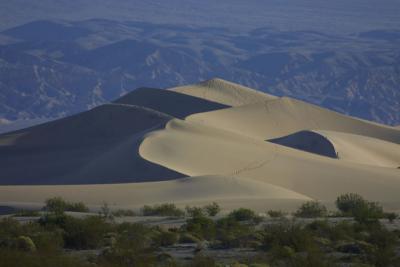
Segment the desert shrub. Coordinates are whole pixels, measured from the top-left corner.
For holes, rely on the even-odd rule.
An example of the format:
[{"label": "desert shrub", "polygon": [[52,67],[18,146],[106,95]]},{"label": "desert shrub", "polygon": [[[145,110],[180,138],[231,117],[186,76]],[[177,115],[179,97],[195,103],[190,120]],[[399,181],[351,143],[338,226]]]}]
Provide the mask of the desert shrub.
[{"label": "desert shrub", "polygon": [[64,247],[63,231],[57,228],[55,229],[48,230],[44,229],[42,231],[32,232],[31,232],[30,236],[34,242],[38,250],[40,251],[53,252],[58,251]]},{"label": "desert shrub", "polygon": [[198,207],[194,207],[186,206],[185,210],[188,215],[188,216],[193,217],[198,217],[205,216],[205,214],[202,208]]},{"label": "desert shrub", "polygon": [[16,240],[16,248],[19,250],[27,252],[35,252],[36,250],[36,246],[35,244],[30,237],[24,236],[19,236]]},{"label": "desert shrub", "polygon": [[194,217],[187,220],[185,226],[184,224],[184,229],[198,238],[202,239],[211,240],[215,237],[215,232],[216,230],[214,221],[204,216],[197,216],[199,217]]},{"label": "desert shrub", "polygon": [[112,215],[116,217],[128,217],[135,216],[136,214],[133,210],[123,209],[119,209],[117,210],[112,212]]},{"label": "desert shrub", "polygon": [[215,260],[212,258],[201,254],[197,254],[193,259],[191,263],[188,265],[191,267],[212,267],[217,266]]},{"label": "desert shrub", "polygon": [[68,216],[66,218],[65,225],[62,227],[64,231],[64,236],[65,246],[69,248],[78,249],[91,249],[98,248],[105,234],[110,231],[111,225],[107,223],[104,219],[98,216],[91,216],[81,219],[76,218]]},{"label": "desert shrub", "polygon": [[232,217],[229,216],[224,218],[219,219],[216,223],[216,239],[218,240],[219,246],[224,248],[241,247],[249,247],[258,246],[254,243],[257,241],[262,241],[262,238],[257,238],[254,227],[253,225],[240,222]]},{"label": "desert shrub", "polygon": [[309,201],[304,203],[299,207],[299,208],[294,214],[296,217],[309,218],[323,217],[327,215],[327,211],[326,207],[319,202],[317,201]]},{"label": "desert shrub", "polygon": [[374,224],[371,226],[369,226],[369,235],[366,241],[375,246],[375,248],[368,252],[368,261],[376,266],[395,266],[394,262],[400,263],[398,257],[396,260],[396,253],[395,249],[399,241],[397,236],[392,232],[388,230],[380,224]]},{"label": "desert shrub", "polygon": [[335,202],[336,206],[339,210],[345,214],[349,215],[353,215],[355,210],[356,210],[361,206],[365,205],[366,203],[362,196],[359,195],[354,193],[346,193],[348,194],[343,194],[337,197],[336,201]]},{"label": "desert shrub", "polygon": [[209,216],[216,216],[221,210],[221,209],[218,203],[214,202],[212,203],[205,206],[204,205],[204,209]]},{"label": "desert shrub", "polygon": [[100,244],[103,237],[105,233],[110,232],[112,225],[106,222],[103,217],[97,216],[89,216],[81,219],[72,217],[64,214],[48,214],[40,218],[39,223],[47,229],[52,229],[61,228],[63,231],[63,236],[65,247],[75,249],[90,249],[97,248]]},{"label": "desert shrub", "polygon": [[259,216],[252,210],[244,208],[241,208],[231,211],[228,216],[229,217],[237,221],[252,221],[256,223],[258,223],[263,219]]},{"label": "desert shrub", "polygon": [[18,236],[23,235],[23,230],[19,222],[13,218],[9,217],[4,217],[6,218],[0,219],[0,247],[2,243],[4,245],[7,243],[9,239],[14,238]]},{"label": "desert shrub", "polygon": [[391,223],[398,218],[398,215],[396,213],[392,212],[388,212],[384,214],[385,218],[387,218]]},{"label": "desert shrub", "polygon": [[46,204],[44,208],[47,211],[52,212],[58,214],[65,212],[67,207],[67,203],[60,197],[52,197],[54,198],[47,199],[45,202]]},{"label": "desert shrub", "polygon": [[35,210],[27,210],[21,209],[23,210],[18,210],[14,215],[14,217],[39,217],[40,215],[39,211]]},{"label": "desert shrub", "polygon": [[267,214],[272,218],[281,218],[285,216],[286,215],[283,211],[279,210],[270,210],[266,212],[268,213]]},{"label": "desert shrub", "polygon": [[200,242],[200,239],[189,233],[181,233],[179,237],[179,243],[196,243]]},{"label": "desert shrub", "polygon": [[170,246],[175,244],[178,243],[179,237],[178,233],[170,231],[160,231],[160,232],[156,234],[154,239],[153,239],[157,247],[160,246]]},{"label": "desert shrub", "polygon": [[286,246],[292,249],[296,252],[308,251],[315,248],[315,244],[312,233],[307,228],[303,227],[299,224],[297,224],[290,222],[283,223],[267,225],[264,229],[263,249],[268,250],[274,249],[278,247],[282,247]]},{"label": "desert shrub", "polygon": [[89,212],[89,208],[82,202],[67,202],[67,207],[66,211],[77,212]]},{"label": "desert shrub", "polygon": [[54,198],[50,198],[45,201],[46,204],[44,208],[47,211],[59,214],[65,212],[65,211],[82,212],[88,212],[89,210],[85,205],[84,203],[80,202],[75,202],[77,203],[72,202],[68,202],[63,199],[60,197],[52,197]]},{"label": "desert shrub", "polygon": [[118,235],[114,246],[104,251],[98,260],[99,266],[140,266],[155,266],[156,259],[155,250],[153,247],[154,242],[152,239],[155,234],[153,229],[145,225],[134,223],[122,223],[116,227]]},{"label": "desert shrub", "polygon": [[75,257],[68,256],[64,254],[58,253],[45,253],[47,254],[39,253],[27,253],[22,251],[14,250],[5,250],[0,249],[0,267],[49,267],[55,267],[53,266],[62,267],[88,267],[92,266],[80,259]]},{"label": "desert shrub", "polygon": [[357,194],[353,193],[349,193],[338,196],[335,203],[338,209],[345,215],[354,217],[357,221],[361,222],[365,222],[378,219],[379,218],[383,218],[384,216],[383,208],[378,204],[380,203],[366,201],[363,197]]},{"label": "desert shrub", "polygon": [[106,220],[113,221],[114,219],[114,215],[109,206],[107,202],[103,202],[102,206],[100,208],[99,214],[102,218]]},{"label": "desert shrub", "polygon": [[181,217],[185,215],[184,211],[178,208],[173,204],[167,203],[164,204],[151,206],[147,205],[145,205],[141,210],[142,214],[145,216],[168,216]]}]

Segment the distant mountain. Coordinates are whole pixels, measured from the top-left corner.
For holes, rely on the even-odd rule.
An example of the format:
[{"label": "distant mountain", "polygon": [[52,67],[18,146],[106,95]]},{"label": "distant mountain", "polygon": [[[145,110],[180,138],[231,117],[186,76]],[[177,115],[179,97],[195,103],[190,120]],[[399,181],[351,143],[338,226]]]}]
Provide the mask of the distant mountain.
[{"label": "distant mountain", "polygon": [[133,22],[120,22],[101,19],[95,19],[77,22],[53,21],[36,21],[0,32],[0,118],[11,120],[40,119],[45,120],[64,116],[88,109],[114,99],[138,87],[166,88],[178,85],[193,83],[214,77],[219,77],[280,96],[285,95],[300,99],[351,115],[388,124],[396,125],[400,123],[400,32],[393,30],[376,30],[346,35],[332,35],[311,31],[277,31],[269,28],[241,31],[216,28]]}]

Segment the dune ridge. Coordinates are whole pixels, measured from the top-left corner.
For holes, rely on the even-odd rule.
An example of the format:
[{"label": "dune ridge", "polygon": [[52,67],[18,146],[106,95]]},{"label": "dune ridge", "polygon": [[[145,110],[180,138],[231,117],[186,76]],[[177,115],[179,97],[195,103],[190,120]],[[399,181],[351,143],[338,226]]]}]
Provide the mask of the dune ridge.
[{"label": "dune ridge", "polygon": [[259,102],[265,100],[275,99],[275,96],[269,95],[253,89],[217,78],[214,78],[200,83],[191,85],[176,87],[168,89],[172,91],[201,98],[219,103],[230,106],[238,106],[253,103]]}]

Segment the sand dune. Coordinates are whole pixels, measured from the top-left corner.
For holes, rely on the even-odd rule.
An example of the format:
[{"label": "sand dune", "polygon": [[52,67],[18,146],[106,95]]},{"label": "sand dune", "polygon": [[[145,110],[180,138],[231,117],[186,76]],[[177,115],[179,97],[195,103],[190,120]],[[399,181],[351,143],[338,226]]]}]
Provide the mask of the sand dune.
[{"label": "sand dune", "polygon": [[126,105],[108,104],[77,115],[0,136],[0,184],[81,184],[127,182],[161,179],[170,179],[183,176],[175,172],[149,162],[138,156],[137,150],[143,136],[146,132],[162,127],[171,117],[167,115],[147,108]]},{"label": "sand dune", "polygon": [[328,130],[363,135],[373,137],[395,143],[400,144],[400,131],[396,128],[378,124],[350,117],[297,100],[290,98],[284,97],[277,99],[236,107],[209,112],[195,114],[188,117],[187,120],[194,122],[201,123],[239,133],[263,140],[282,137],[303,130]]},{"label": "sand dune", "polygon": [[274,99],[277,97],[270,95],[266,94],[243,86],[216,78],[192,85],[177,87],[169,89],[169,90],[177,92],[184,94],[189,95],[230,106],[238,106],[253,103],[259,102],[265,100]]},{"label": "sand dune", "polygon": [[148,160],[191,176],[214,174],[227,175],[267,182],[271,184],[283,187],[309,197],[326,201],[332,201],[338,195],[344,192],[354,192],[362,194],[366,197],[388,203],[395,202],[400,202],[398,191],[400,187],[400,175],[397,169],[384,168],[350,163],[345,161],[341,161],[289,148],[220,129],[194,123],[177,120],[172,120],[167,124],[166,129],[149,134],[140,147],[140,155]]},{"label": "sand dune", "polygon": [[210,111],[228,107],[229,106],[193,96],[179,93],[169,90],[149,88],[139,88],[114,101],[115,103],[119,103],[132,105],[143,106],[149,108],[168,114],[177,118],[183,118],[189,115],[196,113]]},{"label": "sand dune", "polygon": [[[295,209],[304,200],[317,199],[329,204],[340,194],[348,192],[358,193],[371,200],[380,201],[386,208],[400,211],[400,129],[350,117],[297,100],[285,97],[279,98],[219,79],[214,79],[197,84],[164,90],[144,88],[134,91],[110,104],[67,118],[6,134],[0,135],[0,185],[0,203],[6,205],[41,205],[45,198],[59,195],[69,200],[83,201],[92,206],[97,206],[106,201],[118,207],[139,207],[145,204],[175,202],[180,205],[206,203],[217,201],[225,207],[234,208],[242,206],[264,211],[269,208]],[[49,184],[69,184],[62,186]]]},{"label": "sand dune", "polygon": [[[273,200],[283,200],[297,205],[301,202],[309,199],[307,197],[280,187],[274,186],[267,183],[232,177],[214,176],[205,176],[201,177],[192,177],[181,179],[168,181],[105,185],[88,185],[48,186],[16,186],[0,187],[0,204],[5,203],[20,203],[21,206],[41,206],[48,197],[60,196],[71,201],[82,201],[86,203],[90,206],[97,206],[105,201],[112,206],[121,207],[140,208],[144,203],[151,204],[171,202],[183,205],[187,203],[198,204],[207,204],[213,201],[218,201],[218,203],[241,202],[251,203],[251,205],[257,205],[258,202],[262,203],[264,211],[270,201],[272,206],[278,203]],[[30,193],[24,195],[24,192]]]}]

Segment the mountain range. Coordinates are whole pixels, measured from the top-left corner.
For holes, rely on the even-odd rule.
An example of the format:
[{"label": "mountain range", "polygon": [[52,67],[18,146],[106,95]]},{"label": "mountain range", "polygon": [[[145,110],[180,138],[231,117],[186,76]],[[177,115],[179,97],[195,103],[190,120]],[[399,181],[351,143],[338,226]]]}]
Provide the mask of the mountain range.
[{"label": "mountain range", "polygon": [[247,29],[238,31],[226,28],[187,25],[159,24],[144,22],[91,19],[82,21],[45,20],[32,22],[5,30],[0,33],[0,117],[7,130],[12,129],[11,122],[21,125],[63,117],[86,110],[115,99],[139,87],[163,88],[199,82],[216,76],[278,96],[288,96],[319,105],[344,114],[391,125],[400,125],[400,32],[396,30],[374,30],[363,32],[339,34],[330,34],[314,31],[285,31],[268,28]]}]

